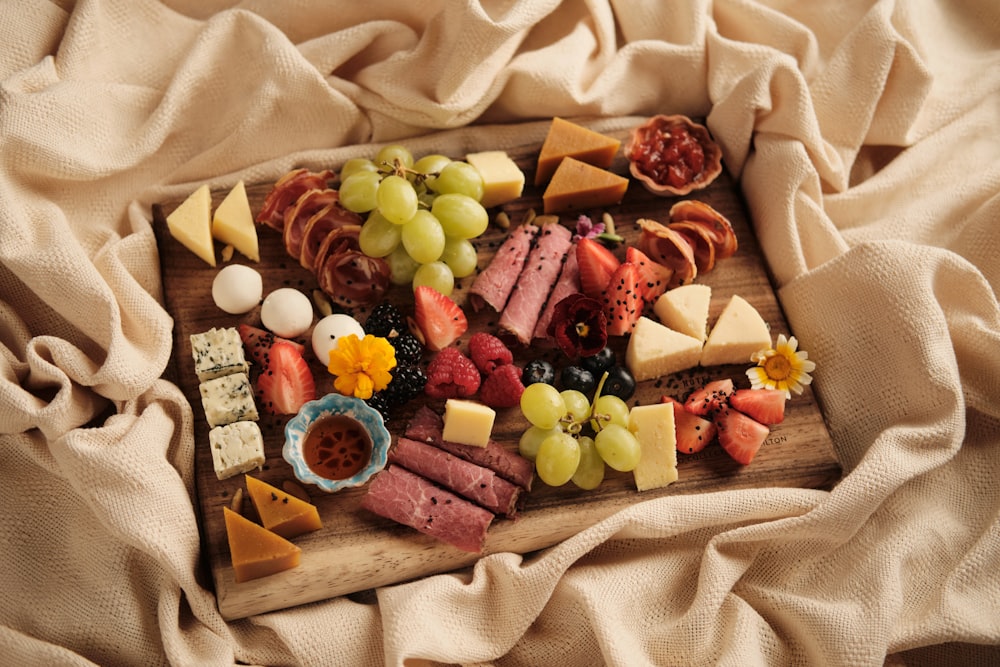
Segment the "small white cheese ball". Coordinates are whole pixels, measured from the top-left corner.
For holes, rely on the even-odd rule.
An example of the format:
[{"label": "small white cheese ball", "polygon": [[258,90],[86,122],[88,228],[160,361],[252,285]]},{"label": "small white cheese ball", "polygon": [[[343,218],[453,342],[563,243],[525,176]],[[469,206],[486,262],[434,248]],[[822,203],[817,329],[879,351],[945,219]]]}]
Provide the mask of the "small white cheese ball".
[{"label": "small white cheese ball", "polygon": [[313,350],[318,360],[326,366],[329,362],[329,352],[337,347],[341,338],[351,334],[356,334],[359,339],[364,338],[365,333],[361,324],[354,318],[348,315],[339,313],[329,315],[321,319],[314,328],[311,339]]},{"label": "small white cheese ball", "polygon": [[294,288],[279,288],[268,294],[261,305],[261,321],[264,327],[280,337],[293,338],[302,334],[310,328],[313,318],[312,302],[305,294]]},{"label": "small white cheese ball", "polygon": [[247,313],[260,303],[263,290],[262,278],[259,272],[253,268],[242,264],[232,264],[224,267],[215,276],[212,286],[212,297],[217,307],[229,314],[240,314]]}]

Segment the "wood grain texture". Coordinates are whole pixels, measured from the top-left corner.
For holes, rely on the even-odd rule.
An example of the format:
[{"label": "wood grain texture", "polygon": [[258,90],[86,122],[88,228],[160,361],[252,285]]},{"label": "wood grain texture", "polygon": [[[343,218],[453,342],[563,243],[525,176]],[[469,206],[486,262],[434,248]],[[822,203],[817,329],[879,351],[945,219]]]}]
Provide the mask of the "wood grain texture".
[{"label": "wood grain texture", "polygon": [[[259,308],[241,316],[227,315],[213,305],[210,286],[216,272],[169,236],[164,219],[181,202],[173,201],[154,206],[154,228],[158,238],[166,307],[174,319],[175,346],[169,376],[179,384],[194,409],[197,489],[204,551],[223,617],[234,619],[467,567],[479,558],[360,509],[364,487],[331,495],[305,485],[324,522],[324,529],[294,540],[304,550],[300,567],[252,582],[235,584],[228,551],[222,508],[243,484],[242,475],[223,481],[216,479],[208,446],[208,435],[191,356],[190,335],[215,327],[235,326],[242,322],[259,325]],[[497,519],[491,527],[484,554],[509,551],[523,554],[556,544],[621,509],[652,498],[732,489],[774,487],[830,488],[841,477],[829,434],[811,389],[788,403],[785,422],[775,427],[751,466],[739,466],[715,443],[696,455],[679,456],[679,480],[666,488],[637,493],[631,474],[609,470],[604,483],[595,491],[580,491],[571,484],[554,489],[537,480],[517,521]],[[713,287],[710,321],[714,321],[731,295],[738,294],[755,306],[775,333],[791,333],[773,290],[739,191],[727,172],[708,188],[687,197],[706,202],[730,218],[739,239],[739,251],[696,280]],[[317,286],[314,276],[286,254],[277,231],[259,228],[264,294],[285,285],[309,292]],[[709,380],[731,376],[738,386],[749,386],[744,365],[700,368],[641,383],[630,405],[658,402],[663,393],[680,398]],[[611,209],[618,230],[629,242],[638,239],[637,218],[646,217],[666,222],[668,209],[678,199],[654,197],[633,180],[623,203]],[[281,455],[285,418],[263,416],[259,423],[265,438],[266,466],[256,476],[279,487],[294,474]],[[528,184],[522,198],[503,207],[516,225],[530,208],[541,212],[541,189],[531,186],[539,144],[508,151],[525,172]],[[517,409],[499,410],[493,436],[514,451],[525,424]],[[507,233],[493,225],[476,242],[482,270]],[[494,331],[498,315],[488,310],[478,313],[466,308],[471,327],[461,343],[477,330]],[[515,351],[518,364],[540,356],[564,365],[556,351],[527,347]],[[315,359],[309,359],[321,393],[332,390],[332,378]],[[253,212],[258,211],[271,183],[247,185]],[[387,298],[412,313],[411,290],[392,287]],[[389,426],[395,438],[416,405],[390,417]],[[461,281],[453,297],[464,306],[471,278]],[[627,175],[627,163],[619,156],[611,170]],[[213,207],[221,201],[226,191],[213,191]],[[623,361],[625,340],[613,341]],[[576,216],[563,215],[563,223],[573,225]],[[238,255],[231,261],[254,264]],[[244,502],[244,512],[252,516],[250,504]],[[354,313],[363,323],[366,312]],[[623,258],[624,245],[615,253]],[[440,411],[442,403],[430,403]]]}]

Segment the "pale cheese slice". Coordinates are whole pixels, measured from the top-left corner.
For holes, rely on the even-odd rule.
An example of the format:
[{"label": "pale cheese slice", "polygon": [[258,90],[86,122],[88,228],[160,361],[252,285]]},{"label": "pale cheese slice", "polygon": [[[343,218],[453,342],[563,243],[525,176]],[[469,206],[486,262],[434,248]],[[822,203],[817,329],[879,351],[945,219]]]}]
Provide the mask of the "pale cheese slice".
[{"label": "pale cheese slice", "polygon": [[705,343],[700,362],[702,366],[751,363],[751,354],[770,347],[771,340],[768,325],[753,306],[739,295],[733,295],[723,310],[712,329]]},{"label": "pale cheese slice", "polygon": [[497,150],[466,154],[466,161],[474,167],[483,178],[484,192],[481,203],[484,207],[488,208],[509,202],[520,197],[522,193],[525,181],[524,174],[514,161],[508,156],[506,152]]},{"label": "pale cheese slice", "polygon": [[478,447],[487,447],[492,431],[496,414],[493,409],[483,404],[473,401],[458,399],[447,399],[445,407],[442,437],[445,441],[458,443]]},{"label": "pale cheese slice", "polygon": [[641,492],[646,490],[664,487],[678,479],[674,406],[669,403],[659,403],[632,407],[629,414],[629,430],[633,432],[640,443],[641,451],[640,461],[633,470],[633,474],[637,490]]},{"label": "pale cheese slice", "polygon": [[238,251],[252,261],[260,262],[258,237],[256,228],[242,179],[234,186],[216,209],[212,223],[212,235],[215,239],[232,246]]},{"label": "pale cheese slice", "polygon": [[663,293],[654,304],[653,310],[662,324],[674,330],[702,341],[706,339],[708,328],[708,322],[711,294],[711,289],[708,285],[691,283],[686,285],[678,286]]},{"label": "pale cheese slice", "polygon": [[702,355],[702,341],[673,330],[647,317],[643,316],[638,319],[629,340],[626,351],[626,365],[637,382],[652,379],[691,368],[697,365]]},{"label": "pale cheese slice", "polygon": [[166,220],[170,234],[192,252],[212,266],[216,266],[216,262],[211,227],[211,196],[208,184],[204,184],[196,190],[169,215]]}]

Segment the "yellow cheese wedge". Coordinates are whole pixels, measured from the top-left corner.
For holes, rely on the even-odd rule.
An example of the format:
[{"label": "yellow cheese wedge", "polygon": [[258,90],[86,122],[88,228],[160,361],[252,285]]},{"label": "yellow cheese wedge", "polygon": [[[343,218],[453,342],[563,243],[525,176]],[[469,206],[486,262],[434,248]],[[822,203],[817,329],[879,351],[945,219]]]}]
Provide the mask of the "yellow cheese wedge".
[{"label": "yellow cheese wedge", "polygon": [[257,231],[242,179],[230,191],[215,211],[212,223],[212,236],[217,240],[230,245],[252,261],[259,262],[260,258]]},{"label": "yellow cheese wedge", "polygon": [[466,161],[474,167],[483,178],[484,192],[481,203],[486,208],[500,205],[521,197],[525,181],[524,174],[513,160],[503,151],[486,151],[467,154]]},{"label": "yellow cheese wedge", "polygon": [[766,323],[755,308],[739,295],[733,295],[723,310],[709,334],[702,352],[700,363],[704,366],[728,364],[749,364],[751,355],[756,352],[770,347],[770,332]]},{"label": "yellow cheese wedge", "polygon": [[641,492],[646,490],[664,487],[678,479],[676,448],[676,436],[673,405],[669,403],[660,403],[633,407],[629,414],[629,430],[633,432],[639,441],[641,449],[640,463],[632,470],[637,489]]},{"label": "yellow cheese wedge", "polygon": [[711,289],[708,285],[691,283],[668,290],[663,293],[654,304],[653,310],[662,324],[674,330],[702,341],[706,339],[708,328],[708,320],[711,295]]},{"label": "yellow cheese wedge", "polygon": [[248,494],[265,528],[287,539],[291,539],[305,533],[320,529],[322,525],[316,506],[302,500],[256,478],[246,474],[245,478]]},{"label": "yellow cheese wedge", "polygon": [[216,264],[211,228],[211,197],[208,185],[204,184],[197,189],[168,216],[166,220],[170,234],[192,252],[214,268]]},{"label": "yellow cheese wedge", "polygon": [[495,419],[495,410],[485,405],[472,401],[457,399],[447,399],[445,407],[442,437],[445,441],[454,442],[479,447],[486,447],[489,443]]},{"label": "yellow cheese wedge", "polygon": [[644,316],[638,319],[629,340],[626,350],[626,365],[637,382],[652,379],[691,368],[697,365],[702,355],[702,341],[673,330]]},{"label": "yellow cheese wedge", "polygon": [[628,179],[606,170],[572,158],[564,158],[556,170],[543,195],[543,206],[545,214],[557,213],[613,205],[619,203],[625,195],[628,185]]},{"label": "yellow cheese wedge", "polygon": [[550,179],[564,158],[569,157],[602,168],[610,167],[620,146],[620,141],[606,136],[561,118],[555,116],[540,150],[534,183],[537,186]]},{"label": "yellow cheese wedge", "polygon": [[241,583],[287,570],[299,566],[302,549],[282,537],[254,523],[227,507],[223,507],[228,541],[234,572],[235,582]]}]

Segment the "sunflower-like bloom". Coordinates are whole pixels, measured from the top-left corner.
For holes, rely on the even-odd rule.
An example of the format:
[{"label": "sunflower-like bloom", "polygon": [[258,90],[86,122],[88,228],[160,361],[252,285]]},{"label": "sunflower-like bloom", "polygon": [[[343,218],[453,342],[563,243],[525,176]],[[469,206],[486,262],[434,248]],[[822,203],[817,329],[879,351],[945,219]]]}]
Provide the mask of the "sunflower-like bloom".
[{"label": "sunflower-like bloom", "polygon": [[391,370],[396,366],[395,349],[384,337],[377,337],[369,334],[360,339],[355,333],[340,338],[336,347],[330,351],[328,369],[331,374],[335,375],[334,388],[341,394],[365,400],[371,398],[374,392],[384,390],[392,380]]},{"label": "sunflower-like bloom", "polygon": [[810,374],[816,367],[816,363],[808,359],[808,353],[804,351],[797,351],[798,340],[793,336],[786,339],[785,334],[779,334],[774,348],[761,350],[750,357],[757,365],[748,369],[746,373],[750,380],[753,389],[776,389],[784,392],[787,398],[791,399],[791,391],[801,395],[805,385],[811,384],[812,378]]}]

